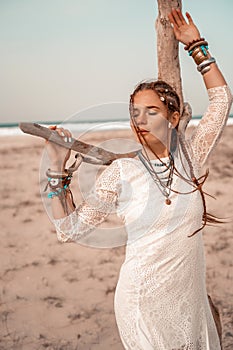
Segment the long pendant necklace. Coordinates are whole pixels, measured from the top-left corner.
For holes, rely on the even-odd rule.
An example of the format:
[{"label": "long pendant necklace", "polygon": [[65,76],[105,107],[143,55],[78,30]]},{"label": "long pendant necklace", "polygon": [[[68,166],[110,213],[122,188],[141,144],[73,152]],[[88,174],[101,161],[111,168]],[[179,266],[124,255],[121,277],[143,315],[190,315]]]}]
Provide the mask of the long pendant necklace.
[{"label": "long pendant necklace", "polygon": [[[152,177],[153,180],[164,197],[166,197],[165,203],[170,206],[171,202],[171,201],[169,197],[171,192],[171,185],[173,180],[174,166],[174,159],[172,155],[173,154],[169,154],[169,162],[168,164],[162,163],[158,165],[161,166],[166,166],[165,170],[158,172],[155,171],[152,164],[151,163],[142,153],[143,152],[139,152],[138,156],[141,161],[148,171]],[[158,175],[167,172],[169,170],[169,175],[162,178]]]}]

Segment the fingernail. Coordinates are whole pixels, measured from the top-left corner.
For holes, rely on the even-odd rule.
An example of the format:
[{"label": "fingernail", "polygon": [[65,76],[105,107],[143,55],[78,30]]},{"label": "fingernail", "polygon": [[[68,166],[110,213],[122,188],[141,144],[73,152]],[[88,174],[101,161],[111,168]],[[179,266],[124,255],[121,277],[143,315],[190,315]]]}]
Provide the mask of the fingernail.
[{"label": "fingernail", "polygon": [[64,137],[64,141],[67,142],[68,142],[68,138],[66,137]]},{"label": "fingernail", "polygon": [[61,136],[64,137],[65,136],[64,132],[61,132]]},{"label": "fingernail", "polygon": [[72,137],[70,137],[69,140],[69,142],[72,142]]}]

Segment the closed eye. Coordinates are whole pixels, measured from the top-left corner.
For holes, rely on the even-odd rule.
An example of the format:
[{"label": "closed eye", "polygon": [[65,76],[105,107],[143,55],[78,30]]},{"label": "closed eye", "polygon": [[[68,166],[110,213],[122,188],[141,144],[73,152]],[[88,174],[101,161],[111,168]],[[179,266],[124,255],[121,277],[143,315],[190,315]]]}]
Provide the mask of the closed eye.
[{"label": "closed eye", "polygon": [[138,117],[140,113],[138,109],[134,109],[132,115],[133,118],[137,118]]},{"label": "closed eye", "polygon": [[154,109],[151,108],[149,109],[147,109],[148,116],[149,115],[155,115],[159,113],[153,108]]}]

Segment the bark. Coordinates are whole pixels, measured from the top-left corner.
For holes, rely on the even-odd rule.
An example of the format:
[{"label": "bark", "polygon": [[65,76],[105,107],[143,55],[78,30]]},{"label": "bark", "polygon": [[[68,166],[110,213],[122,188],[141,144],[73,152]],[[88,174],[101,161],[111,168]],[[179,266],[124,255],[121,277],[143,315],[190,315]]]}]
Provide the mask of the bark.
[{"label": "bark", "polygon": [[181,104],[181,112],[183,109],[183,98],[181,76],[180,72],[179,53],[179,44],[174,35],[173,28],[172,28],[167,15],[171,10],[173,8],[181,8],[182,4],[182,0],[157,0],[158,4],[158,16],[155,24],[157,36],[157,46],[158,68],[158,79],[162,79],[171,85],[175,89],[178,94],[180,98]]},{"label": "bark", "polygon": [[[167,16],[173,7],[174,8],[181,7],[182,0],[157,0],[158,4],[158,16],[156,21],[157,43],[158,69],[158,78],[164,80],[174,88],[180,97],[181,105],[181,113],[183,110],[183,98],[179,59],[178,42],[175,38],[173,31]],[[135,157],[138,151],[122,154],[116,154],[95,146],[73,139],[71,143],[67,143],[62,140],[57,133],[51,130],[50,129],[34,123],[20,123],[19,126],[22,131],[29,134],[41,137],[50,141],[88,156],[83,157],[83,161],[95,164],[102,164],[109,165],[114,159],[129,157]],[[181,133],[184,131],[191,116],[191,112],[187,109],[186,113],[181,117],[179,129],[180,129]]]},{"label": "bark", "polygon": [[41,137],[54,143],[64,147],[75,151],[83,155],[83,161],[88,163],[109,165],[114,160],[121,158],[135,157],[139,150],[136,150],[132,152],[122,154],[118,154],[102,149],[104,148],[97,147],[93,145],[82,142],[73,138],[71,142],[64,142],[62,138],[54,131],[48,128],[35,123],[20,123],[19,128],[25,133],[32,135]]}]

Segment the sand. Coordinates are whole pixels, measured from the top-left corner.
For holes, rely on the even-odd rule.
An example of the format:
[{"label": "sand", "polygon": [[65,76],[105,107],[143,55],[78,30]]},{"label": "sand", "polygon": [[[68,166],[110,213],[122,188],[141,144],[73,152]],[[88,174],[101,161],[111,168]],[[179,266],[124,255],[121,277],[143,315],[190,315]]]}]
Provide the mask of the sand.
[{"label": "sand", "polygon": [[[0,349],[46,350],[89,350],[123,350],[115,321],[113,303],[115,290],[121,265],[124,259],[125,247],[105,248],[93,248],[74,243],[61,245],[57,240],[54,228],[46,212],[41,199],[39,181],[39,169],[44,146],[43,140],[29,135],[0,137],[1,170],[1,204],[0,219],[1,223],[0,272]],[[229,223],[215,227],[207,227],[204,232],[207,272],[207,289],[220,310],[223,326],[223,340],[224,350],[233,349],[233,262],[232,258],[233,244],[233,219],[232,215],[233,203],[232,181],[233,165],[232,145],[233,127],[229,125],[225,130],[219,145],[214,151],[208,165],[210,169],[210,175],[205,187],[207,192],[216,196],[218,200],[208,199],[208,209],[217,215],[229,218]],[[86,136],[87,141],[98,144],[109,138],[122,137],[129,137],[129,131],[106,132]]]}]

